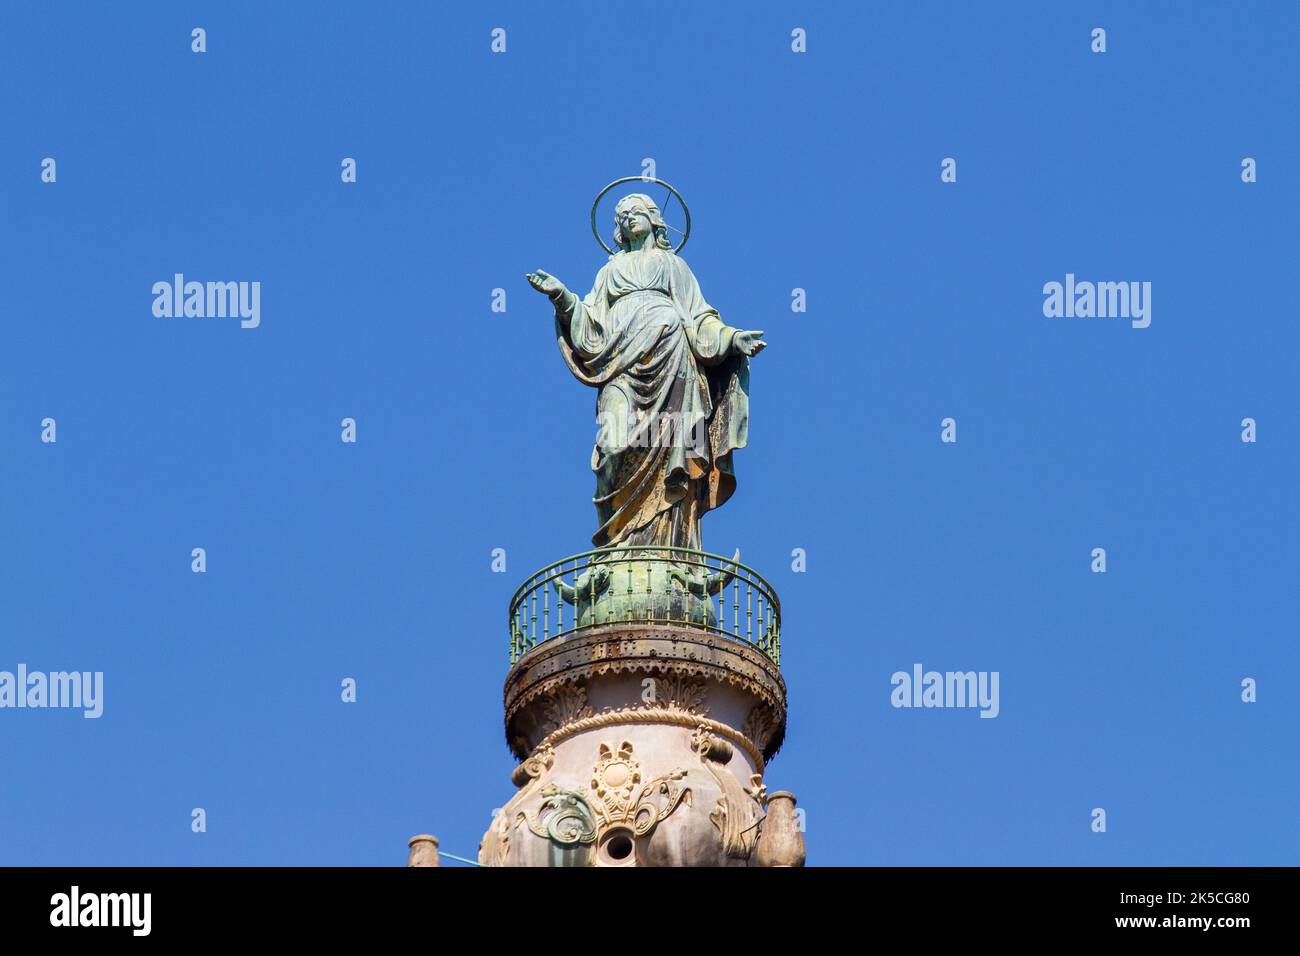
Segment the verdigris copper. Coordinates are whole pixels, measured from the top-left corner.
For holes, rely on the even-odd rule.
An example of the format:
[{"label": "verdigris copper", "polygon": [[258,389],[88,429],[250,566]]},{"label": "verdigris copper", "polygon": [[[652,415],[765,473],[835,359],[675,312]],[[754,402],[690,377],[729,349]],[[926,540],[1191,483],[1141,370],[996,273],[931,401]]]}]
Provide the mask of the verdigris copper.
[{"label": "verdigris copper", "polygon": [[657,546],[701,549],[701,515],[724,504],[736,488],[732,452],[746,446],[748,426],[748,361],[765,347],[761,331],[744,331],[724,324],[717,310],[707,302],[691,269],[672,249],[661,212],[649,195],[634,193],[623,197],[615,206],[615,252],[597,274],[591,291],[581,299],[558,279],[540,269],[526,276],[530,284],[553,301],[558,345],[565,363],[580,382],[597,389],[598,434],[590,463],[596,477],[595,503],[599,526],[592,539],[596,547]]}]

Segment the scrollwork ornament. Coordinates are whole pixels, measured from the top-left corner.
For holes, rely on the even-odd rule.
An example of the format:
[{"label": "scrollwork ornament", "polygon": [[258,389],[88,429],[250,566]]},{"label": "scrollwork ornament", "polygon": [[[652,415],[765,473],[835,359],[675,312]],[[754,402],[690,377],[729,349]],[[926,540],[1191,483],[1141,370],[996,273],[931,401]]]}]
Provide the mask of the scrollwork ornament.
[{"label": "scrollwork ornament", "polygon": [[525,812],[526,821],[531,832],[538,836],[547,838],[562,846],[588,845],[595,843],[597,832],[596,818],[582,793],[563,789],[554,784],[549,784],[539,792],[543,799],[537,814]]}]

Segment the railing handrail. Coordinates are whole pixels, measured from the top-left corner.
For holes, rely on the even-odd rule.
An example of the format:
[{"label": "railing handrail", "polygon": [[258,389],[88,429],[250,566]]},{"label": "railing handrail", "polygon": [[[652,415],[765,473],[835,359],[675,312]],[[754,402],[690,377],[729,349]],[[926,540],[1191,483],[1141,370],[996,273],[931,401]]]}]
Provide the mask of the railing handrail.
[{"label": "railing handrail", "polygon": [[[687,554],[724,563],[745,571],[765,587],[770,594],[776,607],[780,608],[780,600],[773,587],[761,574],[751,567],[732,558],[704,551],[677,546],[665,546],[651,545],[625,546],[611,546],[578,553],[551,563],[527,577],[511,598],[510,609],[512,614],[521,595],[535,587],[535,580],[547,575],[551,571],[565,564],[598,555],[608,555],[634,551],[670,552]],[[653,558],[636,557],[626,557],[621,560],[657,560]]]}]

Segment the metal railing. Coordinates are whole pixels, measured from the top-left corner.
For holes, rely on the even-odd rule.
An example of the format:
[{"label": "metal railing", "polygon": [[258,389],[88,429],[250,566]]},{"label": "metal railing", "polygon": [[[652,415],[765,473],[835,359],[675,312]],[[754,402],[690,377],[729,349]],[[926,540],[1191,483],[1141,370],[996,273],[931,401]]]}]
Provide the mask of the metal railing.
[{"label": "metal railing", "polygon": [[780,602],[773,588],[757,572],[735,559],[679,547],[624,547],[588,551],[553,563],[529,576],[515,593],[509,605],[509,655],[512,666],[525,652],[548,640],[564,638],[589,629],[618,623],[675,624],[694,627],[744,643],[763,653],[780,666]]}]

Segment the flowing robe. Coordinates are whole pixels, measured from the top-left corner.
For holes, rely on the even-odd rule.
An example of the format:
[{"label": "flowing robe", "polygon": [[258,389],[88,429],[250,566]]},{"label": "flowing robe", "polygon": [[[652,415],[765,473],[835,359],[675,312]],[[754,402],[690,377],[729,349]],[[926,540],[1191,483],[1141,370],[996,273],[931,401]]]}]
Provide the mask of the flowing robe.
[{"label": "flowing robe", "polygon": [[748,359],[733,347],[738,330],[724,324],[702,295],[698,283],[686,263],[670,251],[653,249],[617,253],[600,269],[591,292],[582,301],[569,292],[555,303],[558,346],[571,372],[584,384],[598,388],[597,419],[601,426],[590,462],[596,477],[595,504],[600,525],[592,540],[597,547],[666,545],[700,549],[700,516],[724,503],[735,489],[731,452],[746,445],[748,416]]}]

